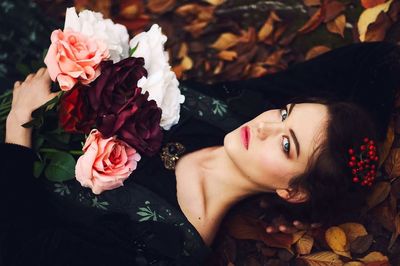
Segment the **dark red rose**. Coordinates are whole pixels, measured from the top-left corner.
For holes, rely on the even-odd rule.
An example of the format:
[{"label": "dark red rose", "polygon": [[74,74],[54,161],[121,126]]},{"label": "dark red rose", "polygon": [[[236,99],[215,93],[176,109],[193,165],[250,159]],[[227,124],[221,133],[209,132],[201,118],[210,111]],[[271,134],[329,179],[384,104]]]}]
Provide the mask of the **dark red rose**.
[{"label": "dark red rose", "polygon": [[59,121],[60,125],[66,132],[77,133],[83,133],[88,134],[95,123],[96,116],[91,113],[85,95],[85,87],[80,85],[76,85],[73,89],[65,93],[60,100],[59,113]]},{"label": "dark red rose", "polygon": [[144,62],[143,58],[135,58],[131,57],[114,64],[110,61],[103,62],[100,66],[102,71],[101,75],[87,89],[88,97],[92,111],[97,114],[96,128],[107,138],[116,135],[143,154],[148,155],[153,155],[158,152],[161,145],[162,135],[160,124],[161,114],[161,110],[153,100],[148,101],[148,93],[141,94],[141,88],[136,87],[138,80],[148,74],[144,68]]}]

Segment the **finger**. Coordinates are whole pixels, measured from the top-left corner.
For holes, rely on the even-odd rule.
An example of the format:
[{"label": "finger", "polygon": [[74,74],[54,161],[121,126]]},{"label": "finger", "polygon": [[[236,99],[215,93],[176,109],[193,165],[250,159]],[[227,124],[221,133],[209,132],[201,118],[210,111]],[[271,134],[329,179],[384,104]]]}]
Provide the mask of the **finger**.
[{"label": "finger", "polygon": [[42,76],[45,72],[46,70],[47,69],[43,67],[39,69],[36,73],[37,76]]},{"label": "finger", "polygon": [[51,82],[52,81],[49,73],[46,67],[43,73],[43,79],[44,77],[46,82]]},{"label": "finger", "polygon": [[14,84],[14,88],[19,87],[21,85],[21,81],[16,81]]},{"label": "finger", "polygon": [[278,228],[274,226],[267,226],[266,228],[266,232],[269,233],[269,234],[278,232]]},{"label": "finger", "polygon": [[26,77],[25,81],[27,81],[31,80],[34,76],[34,74],[32,73],[30,74]]},{"label": "finger", "polygon": [[286,234],[292,234],[298,231],[299,230],[295,227],[291,226],[286,226],[282,225],[279,227],[279,231]]}]

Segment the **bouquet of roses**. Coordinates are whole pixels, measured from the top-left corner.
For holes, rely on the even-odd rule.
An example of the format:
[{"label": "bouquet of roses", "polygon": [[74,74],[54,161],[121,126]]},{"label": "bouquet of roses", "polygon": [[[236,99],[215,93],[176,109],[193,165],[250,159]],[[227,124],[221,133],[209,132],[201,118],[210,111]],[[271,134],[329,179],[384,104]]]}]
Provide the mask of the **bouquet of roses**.
[{"label": "bouquet of roses", "polygon": [[153,25],[149,31],[140,33],[130,40],[127,30],[123,25],[115,24],[109,19],[104,19],[102,14],[86,10],[77,14],[74,8],[67,8],[64,29],[54,30],[51,35],[51,43],[44,60],[52,80],[59,85],[60,92],[57,97],[32,113],[33,120],[23,126],[36,128],[33,138],[34,146],[41,161],[35,162],[34,176],[43,175],[53,181],[63,181],[75,178],[84,186],[92,189],[95,194],[121,186],[135,169],[142,155],[151,156],[158,152],[162,139],[163,130],[167,130],[179,121],[180,105],[185,100],[178,87],[179,83],[168,62],[168,55],[163,46],[167,39],[158,25]]}]

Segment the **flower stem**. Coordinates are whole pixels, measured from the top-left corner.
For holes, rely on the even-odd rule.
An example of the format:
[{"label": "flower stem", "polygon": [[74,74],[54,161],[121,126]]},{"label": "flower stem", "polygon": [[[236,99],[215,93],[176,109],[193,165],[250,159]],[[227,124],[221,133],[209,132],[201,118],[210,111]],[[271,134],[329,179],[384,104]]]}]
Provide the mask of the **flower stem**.
[{"label": "flower stem", "polygon": [[[52,153],[59,152],[59,150],[50,148],[43,148],[39,150],[39,152],[46,153]],[[67,152],[71,154],[74,155],[82,155],[84,152],[80,150],[71,150]]]}]

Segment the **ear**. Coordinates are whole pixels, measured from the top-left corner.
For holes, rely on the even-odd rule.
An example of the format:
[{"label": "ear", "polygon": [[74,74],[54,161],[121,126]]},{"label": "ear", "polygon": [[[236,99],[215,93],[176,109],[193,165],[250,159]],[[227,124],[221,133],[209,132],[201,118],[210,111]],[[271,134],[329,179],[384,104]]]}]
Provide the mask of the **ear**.
[{"label": "ear", "polygon": [[287,189],[276,189],[276,192],[278,196],[287,201],[291,203],[301,203],[307,201],[309,197],[308,193],[304,190],[301,189],[295,190],[289,188]]}]

